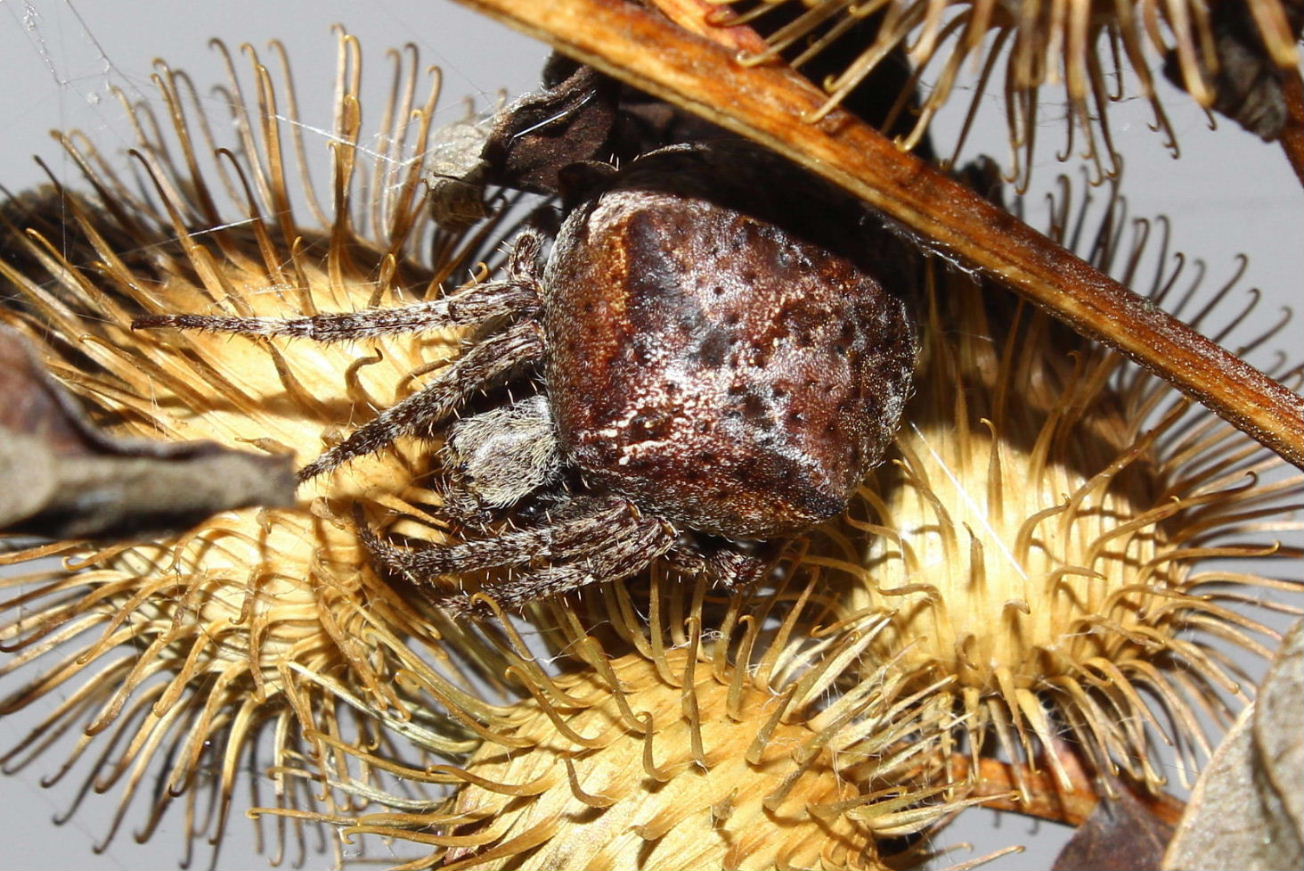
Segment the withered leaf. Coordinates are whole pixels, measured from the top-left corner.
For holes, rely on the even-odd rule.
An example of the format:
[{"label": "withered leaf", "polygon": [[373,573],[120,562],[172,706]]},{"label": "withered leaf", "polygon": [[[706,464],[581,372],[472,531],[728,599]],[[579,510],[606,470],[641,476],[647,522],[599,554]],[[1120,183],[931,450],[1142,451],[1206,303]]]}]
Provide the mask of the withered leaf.
[{"label": "withered leaf", "polygon": [[74,397],[47,373],[20,332],[0,324],[0,531],[51,538],[120,538],[187,528],[218,511],[253,505],[293,505],[295,483],[290,459],[233,451],[210,442],[180,444],[110,438],[88,421]]},{"label": "withered leaf", "polygon": [[428,153],[426,181],[430,191],[431,215],[440,227],[450,231],[465,230],[489,215],[489,207],[485,200],[486,166],[481,154],[492,128],[492,116],[471,116],[446,126],[439,131],[439,143]]},{"label": "withered leaf", "polygon": [[555,54],[544,72],[544,90],[527,94],[492,114],[441,130],[445,139],[451,136],[453,145],[436,155],[427,178],[433,218],[445,230],[463,230],[490,214],[485,194],[487,185],[499,185],[551,195],[559,190],[558,170],[570,164],[590,160],[601,153],[615,123],[617,82]]},{"label": "withered leaf", "polygon": [[1173,834],[1173,826],[1156,816],[1148,806],[1137,799],[1125,786],[1119,785],[1116,798],[1102,797],[1092,814],[1065,846],[1052,866],[1053,871],[1152,871],[1159,868],[1166,847]]},{"label": "withered leaf", "polygon": [[611,134],[615,121],[618,83],[594,70],[555,55],[544,73],[546,89],[520,98],[498,115],[494,129],[483,151],[489,181],[540,193],[555,193],[559,187],[558,173],[565,166],[597,157]]},{"label": "withered leaf", "polygon": [[1221,744],[1198,781],[1187,810],[1164,859],[1163,869],[1244,869],[1250,871],[1304,868],[1304,734],[1299,725],[1304,705],[1304,622],[1297,624],[1287,636],[1259,691],[1258,700],[1246,709]]},{"label": "withered leaf", "polygon": [[[1304,620],[1287,634],[1258,694],[1253,722],[1254,741],[1259,754],[1261,772],[1281,805],[1284,817],[1295,837],[1296,845],[1304,848],[1304,726],[1301,722],[1304,718]],[[1293,867],[1304,867],[1304,861],[1297,859]],[[1304,856],[1304,849],[1300,849],[1295,856]]]}]

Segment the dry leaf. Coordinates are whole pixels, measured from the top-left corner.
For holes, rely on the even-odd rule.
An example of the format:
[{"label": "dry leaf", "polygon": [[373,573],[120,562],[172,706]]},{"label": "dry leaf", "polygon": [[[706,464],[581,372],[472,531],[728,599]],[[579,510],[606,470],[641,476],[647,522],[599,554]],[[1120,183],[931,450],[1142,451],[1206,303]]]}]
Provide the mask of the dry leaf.
[{"label": "dry leaf", "polygon": [[187,528],[218,511],[257,504],[278,506],[294,504],[295,483],[290,459],[231,451],[211,442],[181,444],[109,438],[87,421],[75,399],[46,373],[20,332],[0,326],[0,531],[54,538],[116,537]]},{"label": "dry leaf", "polygon": [[1304,704],[1304,621],[1289,632],[1260,689],[1257,701],[1243,712],[1199,779],[1183,819],[1165,857],[1163,869],[1243,869],[1249,871],[1304,868],[1304,734],[1299,727]]},{"label": "dry leaf", "polygon": [[545,87],[542,91],[525,95],[501,113],[486,144],[484,158],[489,168],[492,182],[540,193],[553,193],[559,188],[558,173],[563,166],[599,157],[615,123],[618,83],[590,68],[577,65],[555,56],[544,71]]},{"label": "dry leaf", "polygon": [[1052,867],[1052,871],[1148,871],[1159,868],[1166,847],[1174,832],[1173,826],[1160,818],[1121,784],[1116,798],[1102,798],[1091,815],[1063,848]]},{"label": "dry leaf", "polygon": [[1257,697],[1252,729],[1259,762],[1258,772],[1265,783],[1265,799],[1271,799],[1283,827],[1282,836],[1284,842],[1290,842],[1288,835],[1293,835],[1294,853],[1289,868],[1304,868],[1304,732],[1301,728],[1301,720],[1304,716],[1304,622],[1300,622],[1286,637]]}]

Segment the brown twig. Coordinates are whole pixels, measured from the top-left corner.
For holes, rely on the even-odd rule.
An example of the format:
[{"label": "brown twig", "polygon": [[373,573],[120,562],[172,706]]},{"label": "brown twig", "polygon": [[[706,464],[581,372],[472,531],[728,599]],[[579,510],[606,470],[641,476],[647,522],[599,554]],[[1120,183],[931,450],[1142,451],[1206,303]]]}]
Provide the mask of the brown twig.
[{"label": "brown twig", "polygon": [[994,205],[896,146],[863,122],[837,110],[815,125],[801,120],[823,104],[824,96],[798,75],[781,67],[743,67],[735,61],[736,52],[685,31],[657,13],[623,0],[459,0],[618,78],[765,145],[847,189],[907,228],[923,244],[985,271],[1089,337],[1102,341],[1153,371],[1295,465],[1304,469],[1304,398],[1208,340]]},{"label": "brown twig", "polygon": [[1281,143],[1287,158],[1302,184],[1304,184],[1304,80],[1299,69],[1283,70],[1283,91],[1287,107],[1288,119],[1281,136]]},{"label": "brown twig", "polygon": [[[1063,788],[1056,777],[1045,770],[1033,770],[1025,764],[1013,764],[983,757],[979,762],[972,794],[977,797],[992,796],[983,806],[1079,827],[1090,817],[1100,800],[1092,779],[1076,778],[1071,789]],[[1164,822],[1175,825],[1180,821],[1185,805],[1179,800],[1166,794],[1154,795],[1138,792],[1134,795],[1151,813]],[[971,764],[969,757],[956,753],[952,758],[952,770],[957,779],[969,776]],[[1027,787],[1027,800],[1016,797],[1021,784]]]},{"label": "brown twig", "polygon": [[768,46],[763,38],[749,26],[733,26],[725,22],[718,22],[714,20],[731,14],[727,8],[706,0],[649,0],[650,4],[658,9],[675,23],[689,31],[733,50],[757,55],[768,50]]}]

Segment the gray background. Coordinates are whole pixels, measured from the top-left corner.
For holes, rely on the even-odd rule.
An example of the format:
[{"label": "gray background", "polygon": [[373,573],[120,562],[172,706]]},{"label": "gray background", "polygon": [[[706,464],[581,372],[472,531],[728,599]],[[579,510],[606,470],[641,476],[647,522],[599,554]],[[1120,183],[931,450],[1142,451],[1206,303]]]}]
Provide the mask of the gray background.
[{"label": "gray background", "polygon": [[[109,88],[115,84],[131,95],[151,94],[151,60],[157,56],[189,71],[200,87],[224,79],[216,58],[205,46],[216,35],[234,46],[246,40],[260,47],[275,36],[288,44],[305,120],[326,127],[336,52],[330,24],[338,21],[363,40],[365,87],[370,95],[381,95],[388,81],[382,50],[411,41],[420,47],[423,63],[438,63],[445,71],[444,117],[450,121],[461,113],[460,95],[491,103],[500,87],[513,95],[533,85],[544,48],[443,0],[395,0],[182,4],[151,0],[84,0],[73,2],[0,0],[0,120],[0,184],[16,191],[44,179],[29,157],[41,153],[58,176],[75,183],[75,170],[46,136],[48,129],[80,127],[108,154],[121,153],[132,144]],[[1266,296],[1259,313],[1270,319],[1298,296],[1304,264],[1304,197],[1279,152],[1225,123],[1215,132],[1184,95],[1170,94],[1166,101],[1184,151],[1179,162],[1170,159],[1159,136],[1147,129],[1148,109],[1137,99],[1116,107],[1112,117],[1118,143],[1128,156],[1126,192],[1135,215],[1166,213],[1174,218],[1176,246],[1208,262],[1210,290],[1234,269],[1233,255],[1244,250],[1253,258],[1242,287],[1259,286]],[[179,816],[174,813],[148,846],[133,843],[130,821],[108,852],[96,857],[89,848],[106,827],[113,796],[91,796],[71,823],[57,830],[49,821],[73,797],[70,785],[44,791],[35,781],[56,766],[57,754],[18,776],[0,780],[4,840],[0,847],[0,869],[173,868],[180,854]],[[964,832],[947,837],[949,842],[980,839],[991,849],[1019,840],[1032,844],[1028,854],[1000,859],[993,868],[1046,868],[1068,830],[1008,816],[992,831],[994,813],[969,813]],[[967,153],[987,152],[1005,159],[1003,116],[999,102],[989,97]],[[254,855],[248,826],[236,818],[223,851],[221,868],[265,868],[265,860]],[[1044,190],[1054,182],[1058,106],[1043,108],[1044,133],[1033,187]],[[8,747],[24,734],[23,717],[0,720],[0,746]],[[1276,344],[1298,359],[1304,334],[1297,323]],[[329,868],[330,858],[313,856],[307,867]],[[949,112],[940,130],[954,129],[959,112]],[[385,849],[374,844],[368,855],[385,859]],[[1032,215],[1041,216],[1040,200],[1033,200]]]}]

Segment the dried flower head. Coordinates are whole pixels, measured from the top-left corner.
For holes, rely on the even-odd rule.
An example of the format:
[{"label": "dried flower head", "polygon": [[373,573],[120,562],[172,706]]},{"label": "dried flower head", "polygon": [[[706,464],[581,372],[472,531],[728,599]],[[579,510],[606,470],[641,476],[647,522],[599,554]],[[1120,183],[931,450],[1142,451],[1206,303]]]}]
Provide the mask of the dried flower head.
[{"label": "dried flower head", "polygon": [[[966,804],[963,787],[948,783],[941,748],[952,721],[946,706],[919,702],[937,687],[907,690],[893,661],[848,682],[846,664],[861,657],[888,622],[887,614],[863,614],[842,626],[834,643],[821,639],[821,627],[834,591],[823,572],[800,568],[799,558],[784,566],[791,583],[750,596],[713,597],[701,577],[688,587],[654,572],[647,586],[608,585],[579,609],[556,602],[538,640],[562,654],[559,672],[517,637],[501,647],[525,700],[503,708],[466,710],[484,723],[486,741],[463,766],[423,770],[391,767],[402,778],[460,786],[449,800],[431,805],[379,796],[394,811],[333,820],[351,834],[386,835],[401,856],[404,841],[427,846],[430,852],[402,868],[871,868],[886,868],[877,840],[922,832]],[[369,755],[367,765],[387,764]]]},{"label": "dried flower head", "polygon": [[[947,103],[967,63],[980,72],[956,150],[958,154],[994,74],[1002,81],[1013,161],[1010,174],[1024,187],[1031,167],[1044,85],[1063,85],[1067,134],[1062,159],[1078,148],[1107,177],[1118,174],[1117,155],[1108,121],[1109,104],[1126,99],[1128,72],[1154,112],[1154,126],[1164,132],[1170,149],[1176,150],[1175,134],[1157,94],[1155,54],[1167,59],[1173,74],[1201,105],[1230,111],[1278,69],[1292,70],[1299,65],[1298,32],[1303,20],[1279,0],[1246,0],[1242,3],[1209,3],[1204,0],[1098,2],[1094,0],[1047,2],[1040,0],[877,0],[710,0],[740,11],[717,18],[722,25],[753,22],[767,34],[768,50],[746,57],[745,63],[765,63],[783,56],[800,69],[826,54],[847,58],[842,68],[822,82],[830,97],[817,116],[827,113],[898,52],[906,52],[914,71],[885,127],[905,126],[904,144],[912,149],[925,134],[934,115]],[[1259,118],[1255,127],[1262,135],[1285,122],[1283,113],[1272,113],[1275,121]],[[913,105],[914,84],[930,83],[919,107]]]},{"label": "dried flower head", "polygon": [[[341,32],[328,209],[309,182],[292,86],[274,87],[268,70],[251,51],[255,99],[246,99],[229,54],[230,86],[221,90],[238,141],[224,148],[188,77],[161,65],[156,77],[167,121],[142,104],[126,107],[140,139],[131,155],[141,192],[78,132],[61,137],[94,192],[90,197],[51,188],[6,204],[0,276],[18,302],[1,314],[38,344],[51,371],[82,398],[111,433],[170,440],[208,439],[231,447],[293,454],[301,464],[320,452],[349,420],[415,390],[423,374],[457,351],[457,335],[391,336],[362,348],[283,341],[235,341],[208,333],[133,333],[133,317],[187,310],[278,315],[350,310],[437,294],[450,274],[464,269],[481,238],[435,234],[422,179],[439,146],[431,124],[440,84],[435,74],[423,100],[415,50],[392,54],[393,86],[374,145],[363,147],[360,103],[361,55],[355,39]],[[82,733],[58,780],[89,755],[87,782],[100,791],[121,788],[115,832],[133,800],[151,805],[140,839],[148,837],[175,797],[185,796],[187,836],[220,842],[242,767],[271,767],[274,797],[262,798],[252,777],[253,802],[286,808],[347,807],[351,799],[327,788],[337,751],[328,740],[384,746],[382,721],[432,753],[465,752],[472,733],[412,703],[397,675],[413,648],[433,652],[458,628],[377,577],[356,531],[354,510],[415,516],[428,450],[411,439],[303,487],[298,508],[225,512],[176,537],[127,544],[53,543],[4,555],[4,565],[59,555],[63,566],[4,579],[0,644],[13,654],[0,669],[18,683],[0,702],[0,712],[12,713],[56,691],[67,694],[3,760],[11,770],[37,760],[52,734]],[[302,225],[291,191],[297,166],[311,219]],[[316,782],[285,778],[287,769],[313,769]],[[459,655],[472,664],[478,651],[467,643]]]},{"label": "dried flower head", "polygon": [[[1124,771],[1153,790],[1166,781],[1155,752],[1160,743],[1175,743],[1183,776],[1196,769],[1193,753],[1209,751],[1210,722],[1225,724],[1244,687],[1233,651],[1265,656],[1276,634],[1259,620],[1282,590],[1301,591],[1301,583],[1269,577],[1273,563],[1298,559],[1300,550],[1283,545],[1276,536],[1301,527],[1288,516],[1300,506],[1304,479],[1152,376],[1127,365],[1115,354],[1088,345],[1048,318],[985,293],[967,276],[937,272],[929,288],[930,323],[916,397],[897,441],[897,458],[871,476],[842,528],[827,527],[831,556],[809,560],[845,572],[851,582],[847,601],[871,610],[893,608],[896,616],[872,646],[879,657],[893,655],[923,683],[954,677],[945,691],[963,716],[971,752],[990,752],[990,737],[1009,758],[1035,757],[1034,741],[1048,748],[1060,735],[1070,735],[1100,772]],[[1138,220],[1136,246],[1123,243],[1127,225],[1116,201],[1094,244],[1100,266],[1121,265],[1129,282],[1138,276],[1145,239],[1156,226]],[[1156,302],[1161,302],[1180,281],[1182,260],[1156,280]],[[1240,349],[1245,354],[1280,331],[1288,318]],[[1248,558],[1261,567],[1228,569],[1220,558]],[[1274,373],[1298,389],[1302,369]],[[1216,305],[1211,303],[1193,319],[1202,323]],[[1062,236],[1070,215],[1064,210],[1057,223]]]}]

